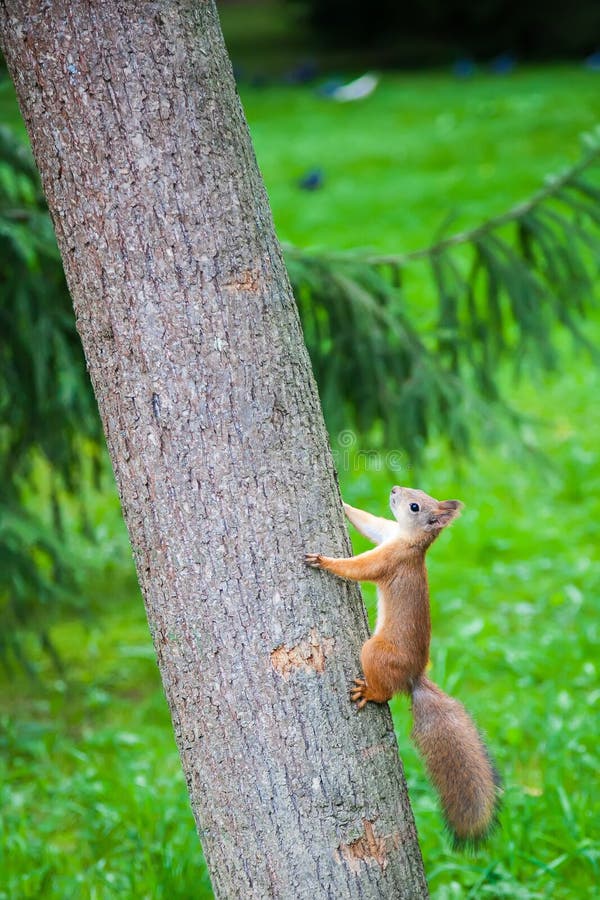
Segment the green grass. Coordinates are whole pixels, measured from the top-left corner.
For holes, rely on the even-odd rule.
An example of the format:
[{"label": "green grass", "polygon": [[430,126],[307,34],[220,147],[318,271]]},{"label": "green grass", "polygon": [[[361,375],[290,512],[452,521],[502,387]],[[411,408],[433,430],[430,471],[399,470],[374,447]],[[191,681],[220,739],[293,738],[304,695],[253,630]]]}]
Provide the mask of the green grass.
[{"label": "green grass", "polygon": [[[350,501],[384,514],[390,483],[406,483],[466,501],[465,514],[430,552],[433,613],[432,677],[469,707],[486,733],[506,785],[501,827],[487,848],[473,857],[452,852],[445,837],[434,797],[408,739],[410,720],[405,701],[394,701],[393,710],[432,893],[436,900],[468,897],[583,898],[596,896],[600,862],[597,827],[598,631],[600,476],[596,453],[600,438],[594,400],[600,393],[600,374],[584,359],[565,352],[560,373],[511,387],[515,406],[543,422],[534,433],[545,459],[525,458],[512,447],[480,446],[470,461],[460,464],[438,445],[431,446],[418,474],[406,463],[394,472],[366,465],[363,457],[338,455],[343,491]],[[90,603],[99,611],[93,623],[63,622],[53,633],[68,668],[65,679],[32,651],[40,677],[34,682],[15,670],[0,681],[0,898],[195,898],[211,897],[140,600],[134,584],[115,499],[98,504],[96,525],[101,541],[111,547],[112,562],[90,565]],[[522,71],[507,79],[480,78],[460,83],[445,75],[386,76],[377,92],[366,102],[341,108],[315,96],[311,89],[246,90],[243,98],[281,237],[305,246],[368,246],[401,251],[425,244],[450,211],[457,212],[457,226],[476,222],[529,194],[545,175],[576,158],[578,133],[600,120],[600,77],[572,67]],[[326,172],[324,189],[309,195],[296,188],[296,178],[315,165]],[[415,315],[429,293],[422,271],[416,270],[410,282]],[[372,612],[373,592],[365,591]]]},{"label": "green grass", "polygon": [[[278,88],[242,91],[242,98],[273,208],[276,225],[281,238],[303,246],[346,248],[361,246],[401,252],[427,245],[451,212],[457,215],[452,228],[476,224],[483,218],[502,211],[538,188],[545,176],[567,166],[579,156],[578,134],[596,124],[600,115],[600,80],[596,74],[566,66],[524,70],[506,78],[483,76],[462,82],[444,74],[385,74],[375,94],[360,103],[340,104],[316,97],[313,91]],[[312,193],[298,190],[297,178],[315,166],[324,170],[324,189]]]}]

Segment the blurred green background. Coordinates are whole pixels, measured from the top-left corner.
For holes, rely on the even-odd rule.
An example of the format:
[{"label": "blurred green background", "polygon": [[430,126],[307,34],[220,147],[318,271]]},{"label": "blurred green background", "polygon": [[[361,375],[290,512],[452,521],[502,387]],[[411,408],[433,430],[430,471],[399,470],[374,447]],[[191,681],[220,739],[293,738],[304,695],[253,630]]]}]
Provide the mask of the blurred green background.
[{"label": "blurred green background", "polygon": [[[452,454],[442,436],[431,438],[419,460],[383,444],[376,431],[331,438],[345,499],[384,515],[392,483],[416,485],[440,497],[459,497],[467,505],[462,517],[429,554],[433,621],[432,678],[466,703],[485,732],[506,784],[500,830],[476,856],[452,852],[422,766],[409,742],[410,718],[405,700],[396,699],[392,708],[433,897],[587,898],[596,897],[600,866],[597,739],[600,690],[597,676],[600,490],[597,364],[557,329],[558,363],[553,372],[524,370],[517,379],[507,361],[493,373],[523,420],[518,438],[475,439],[470,457]],[[532,194],[547,175],[579,157],[579,135],[600,122],[600,73],[588,59],[594,48],[590,30],[562,48],[550,42],[528,58],[527,45],[437,39],[433,48],[426,28],[410,41],[376,37],[357,51],[350,32],[343,42],[323,29],[314,34],[307,4],[222,4],[222,18],[280,239],[305,247],[403,252],[426,245],[451,213],[453,230],[474,226]],[[77,501],[64,485],[55,491],[46,461],[35,458],[19,491],[23,507],[60,508],[65,544],[78,576],[75,590],[48,592],[50,653],[25,623],[9,620],[20,635],[18,644],[0,644],[0,898],[193,898],[212,897],[193,823],[114,487],[104,458],[94,460],[89,427],[74,445],[81,458]],[[320,90],[334,74],[347,81],[379,58],[383,73],[374,93],[355,103],[336,104]],[[406,272],[406,306],[414,321],[430,317],[436,294],[426,268],[417,264]],[[0,83],[0,120],[13,134],[23,134],[11,87],[5,78]],[[581,326],[591,344],[598,346],[600,315],[590,314]],[[503,54],[511,63],[490,67],[486,54]],[[302,190],[300,180],[317,171],[319,185]],[[1,626],[8,628],[8,599],[0,598]],[[364,590],[371,614],[375,611],[373,591]],[[420,60],[420,70],[400,71]],[[353,534],[356,551],[366,546]]]}]

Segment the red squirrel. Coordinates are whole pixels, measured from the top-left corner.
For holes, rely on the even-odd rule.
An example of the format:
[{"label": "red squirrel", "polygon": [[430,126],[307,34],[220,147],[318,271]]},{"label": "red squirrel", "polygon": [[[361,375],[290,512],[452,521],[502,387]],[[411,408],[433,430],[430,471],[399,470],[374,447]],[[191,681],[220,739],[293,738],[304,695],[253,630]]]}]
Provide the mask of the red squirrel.
[{"label": "red squirrel", "polygon": [[364,678],[356,677],[350,697],[361,710],[368,702],[383,703],[399,692],[411,695],[413,719],[412,739],[423,758],[430,777],[440,796],[445,819],[456,845],[477,844],[487,837],[496,820],[499,794],[499,779],[479,732],[462,704],[443,693],[425,674],[428,663],[431,631],[428,582],[424,554],[442,531],[460,514],[462,503],[456,500],[438,501],[420,490],[393,486],[389,504],[396,521],[380,518],[344,503],[345,514],[358,531],[379,546],[352,558],[333,558],[317,554],[306,554],[307,564],[347,579],[373,582],[377,585],[378,613],[375,631],[362,647],[361,661]]}]

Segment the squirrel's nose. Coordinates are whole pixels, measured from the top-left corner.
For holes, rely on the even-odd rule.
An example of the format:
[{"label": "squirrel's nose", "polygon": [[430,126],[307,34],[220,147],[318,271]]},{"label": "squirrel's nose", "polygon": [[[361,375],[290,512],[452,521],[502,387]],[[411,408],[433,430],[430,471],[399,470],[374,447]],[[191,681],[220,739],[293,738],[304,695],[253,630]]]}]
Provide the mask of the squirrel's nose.
[{"label": "squirrel's nose", "polygon": [[391,492],[392,495],[399,493],[401,490],[402,489],[398,486],[393,486]]}]

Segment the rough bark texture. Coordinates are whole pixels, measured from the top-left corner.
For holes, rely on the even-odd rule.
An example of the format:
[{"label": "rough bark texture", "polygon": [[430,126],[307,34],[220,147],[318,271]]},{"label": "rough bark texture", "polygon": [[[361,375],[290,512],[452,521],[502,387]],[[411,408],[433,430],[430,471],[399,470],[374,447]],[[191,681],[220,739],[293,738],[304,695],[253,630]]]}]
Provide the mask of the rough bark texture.
[{"label": "rough bark texture", "polygon": [[370,708],[358,715],[348,701],[348,684],[356,672],[367,623],[357,590],[303,566],[305,549],[341,556],[349,549],[323,420],[286,273],[212,2],[153,2],[1,0],[0,17],[4,47],[43,180],[104,425],[193,808],[217,896],[259,898],[421,898],[427,895],[421,860],[388,709]]}]

